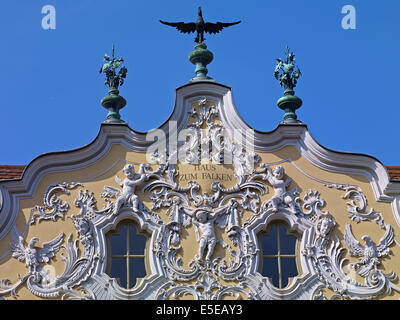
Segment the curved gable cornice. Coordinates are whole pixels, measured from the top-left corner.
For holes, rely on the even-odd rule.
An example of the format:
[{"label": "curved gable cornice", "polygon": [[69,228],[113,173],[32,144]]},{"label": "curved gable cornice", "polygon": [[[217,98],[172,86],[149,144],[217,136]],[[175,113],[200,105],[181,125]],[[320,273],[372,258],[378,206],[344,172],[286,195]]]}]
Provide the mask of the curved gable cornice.
[{"label": "curved gable cornice", "polygon": [[[135,131],[126,124],[109,124],[103,123],[96,138],[86,146],[73,150],[43,154],[33,160],[25,169],[21,179],[13,180],[7,180],[0,182],[0,239],[4,238],[15,223],[19,207],[19,199],[33,197],[39,183],[44,176],[50,173],[65,172],[86,168],[98,162],[107,155],[114,144],[119,144],[132,151],[142,153],[146,152],[153,142],[146,140],[147,133]],[[253,136],[247,135],[244,141],[250,146],[254,137],[254,152],[266,153],[275,151],[287,146],[295,146],[301,155],[317,167],[330,172],[365,176],[370,182],[377,200],[393,203],[396,219],[399,223],[398,212],[399,203],[397,199],[400,192],[400,183],[391,182],[387,170],[380,161],[371,156],[352,153],[334,151],[322,146],[313,138],[305,124],[279,124],[277,128],[268,132],[255,131]],[[253,130],[239,115],[233,101],[232,89],[224,85],[212,82],[205,81],[191,83],[180,87],[176,90],[174,107],[169,119],[158,128],[164,131],[167,140],[169,139],[168,130],[170,121],[176,121],[178,132],[186,127],[192,103],[203,97],[215,103],[219,111],[219,118],[222,125],[231,133],[237,129],[247,132]]]}]

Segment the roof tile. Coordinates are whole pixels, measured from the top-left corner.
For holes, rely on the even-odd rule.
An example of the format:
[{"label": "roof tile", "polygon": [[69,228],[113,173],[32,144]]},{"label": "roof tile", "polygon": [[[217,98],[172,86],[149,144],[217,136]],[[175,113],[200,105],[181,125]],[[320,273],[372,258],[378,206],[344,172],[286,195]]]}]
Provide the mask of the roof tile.
[{"label": "roof tile", "polygon": [[0,165],[0,180],[11,179],[17,179],[21,178],[23,172],[26,166],[24,165]]}]

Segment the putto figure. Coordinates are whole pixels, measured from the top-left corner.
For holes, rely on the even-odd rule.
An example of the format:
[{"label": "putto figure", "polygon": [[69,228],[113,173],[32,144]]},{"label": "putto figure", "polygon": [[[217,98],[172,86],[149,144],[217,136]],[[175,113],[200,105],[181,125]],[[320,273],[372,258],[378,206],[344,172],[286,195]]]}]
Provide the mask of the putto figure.
[{"label": "putto figure", "polygon": [[122,180],[117,176],[115,177],[115,181],[122,187],[122,191],[118,189],[108,186],[103,187],[107,191],[102,194],[102,197],[117,197],[117,199],[113,205],[113,214],[117,215],[122,206],[127,205],[131,206],[133,211],[137,212],[141,210],[147,210],[142,202],[135,193],[136,187],[148,180],[150,176],[153,172],[145,173],[145,169],[148,169],[149,165],[147,164],[141,164],[137,175],[135,172],[133,164],[128,164],[124,166],[123,171],[126,179]]},{"label": "putto figure", "polygon": [[238,21],[231,23],[226,23],[220,22],[214,23],[204,22],[201,7],[198,7],[198,18],[196,22],[187,23],[181,22],[167,22],[160,20],[160,22],[166,25],[174,27],[178,30],[183,33],[188,33],[197,32],[197,35],[195,39],[195,43],[203,43],[204,39],[204,32],[211,34],[215,34],[220,32],[223,28],[238,24],[242,21]]},{"label": "putto figure", "polygon": [[[193,213],[193,217],[192,222],[195,226],[196,238],[199,243],[199,252],[197,258],[198,260],[202,260],[207,247],[207,252],[205,258],[206,261],[210,261],[212,255],[216,244],[218,241],[224,249],[227,246],[225,242],[216,239],[215,230],[214,224],[218,218],[221,218],[221,215],[227,212],[227,208],[225,207],[220,209],[213,212],[213,211],[204,208],[196,209]],[[226,224],[225,222],[222,226],[219,222],[220,229],[225,228]],[[198,232],[198,229],[200,229],[201,237]]]},{"label": "putto figure", "polygon": [[122,188],[122,192],[117,199],[115,205],[114,210],[114,214],[116,214],[122,206],[128,204],[132,206],[133,211],[137,212],[140,209],[139,206],[141,202],[135,192],[136,187],[148,179],[148,175],[144,173],[145,164],[141,164],[138,174],[135,174],[134,167],[132,164],[128,164],[123,167],[123,172],[126,177],[124,180],[120,180],[118,176],[115,177],[116,181]]},{"label": "putto figure", "polygon": [[321,249],[325,249],[327,244],[329,240],[330,234],[332,230],[336,225],[336,221],[334,219],[328,212],[325,213],[322,213],[318,218],[315,223],[316,229],[316,234],[315,245],[321,248]]},{"label": "putto figure", "polygon": [[285,172],[283,166],[275,166],[272,171],[268,166],[267,169],[267,179],[273,188],[275,193],[274,195],[266,204],[274,213],[278,212],[280,204],[289,207],[290,211],[294,214],[298,212],[296,201],[296,196],[295,192],[288,192],[287,189],[292,180],[289,176],[285,181],[284,176]]}]

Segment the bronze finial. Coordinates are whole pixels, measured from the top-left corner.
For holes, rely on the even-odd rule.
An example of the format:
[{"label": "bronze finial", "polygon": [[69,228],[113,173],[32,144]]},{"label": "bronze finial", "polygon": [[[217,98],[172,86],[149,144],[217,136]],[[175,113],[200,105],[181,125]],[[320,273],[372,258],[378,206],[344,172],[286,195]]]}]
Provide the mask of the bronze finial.
[{"label": "bronze finial", "polygon": [[284,96],[279,99],[277,103],[279,108],[285,111],[283,123],[288,124],[292,124],[301,123],[297,119],[296,110],[302,106],[302,100],[294,95],[295,94],[294,89],[296,87],[298,78],[302,75],[300,69],[295,66],[295,56],[290,50],[288,46],[286,46],[286,60],[277,59],[277,64],[274,71],[274,77],[280,81],[280,85],[284,87]]},{"label": "bronze finial", "polygon": [[[102,99],[101,103],[103,107],[109,111],[107,117],[106,123],[120,123],[125,122],[120,119],[119,109],[120,110],[126,105],[126,101],[123,97],[119,96],[119,92],[118,88],[123,85],[125,79],[128,71],[126,67],[120,65],[125,61],[121,58],[117,59],[115,57],[115,49],[113,44],[112,49],[112,58],[107,54],[104,55],[104,63],[99,72],[100,73],[106,73],[106,78],[105,85],[109,86],[109,95]],[[117,72],[118,67],[121,69]]]}]

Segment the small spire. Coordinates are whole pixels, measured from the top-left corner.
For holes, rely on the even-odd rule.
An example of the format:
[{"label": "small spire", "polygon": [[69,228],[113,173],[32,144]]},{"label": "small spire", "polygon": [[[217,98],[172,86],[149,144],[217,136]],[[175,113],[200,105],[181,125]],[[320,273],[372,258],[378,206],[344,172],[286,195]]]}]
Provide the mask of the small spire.
[{"label": "small spire", "polygon": [[274,71],[274,77],[280,81],[280,85],[284,87],[284,96],[279,99],[277,103],[278,107],[285,111],[283,123],[298,123],[301,121],[297,120],[296,110],[302,106],[302,100],[294,95],[295,94],[294,89],[297,85],[297,81],[302,74],[299,68],[295,64],[295,56],[290,50],[288,46],[286,46],[286,60],[284,61],[278,58],[277,60],[277,64]]},{"label": "small spire", "polygon": [[128,71],[125,66],[120,67],[124,62],[123,58],[115,59],[115,48],[113,44],[112,49],[112,58],[107,54],[104,55],[104,63],[99,72],[106,74],[106,79],[105,83],[109,88],[109,95],[102,99],[101,102],[102,106],[108,110],[107,120],[103,121],[107,123],[114,122],[112,123],[119,122],[125,123],[120,118],[119,110],[123,108],[126,104],[126,100],[121,96],[119,96],[119,92],[118,88],[123,85]]}]

